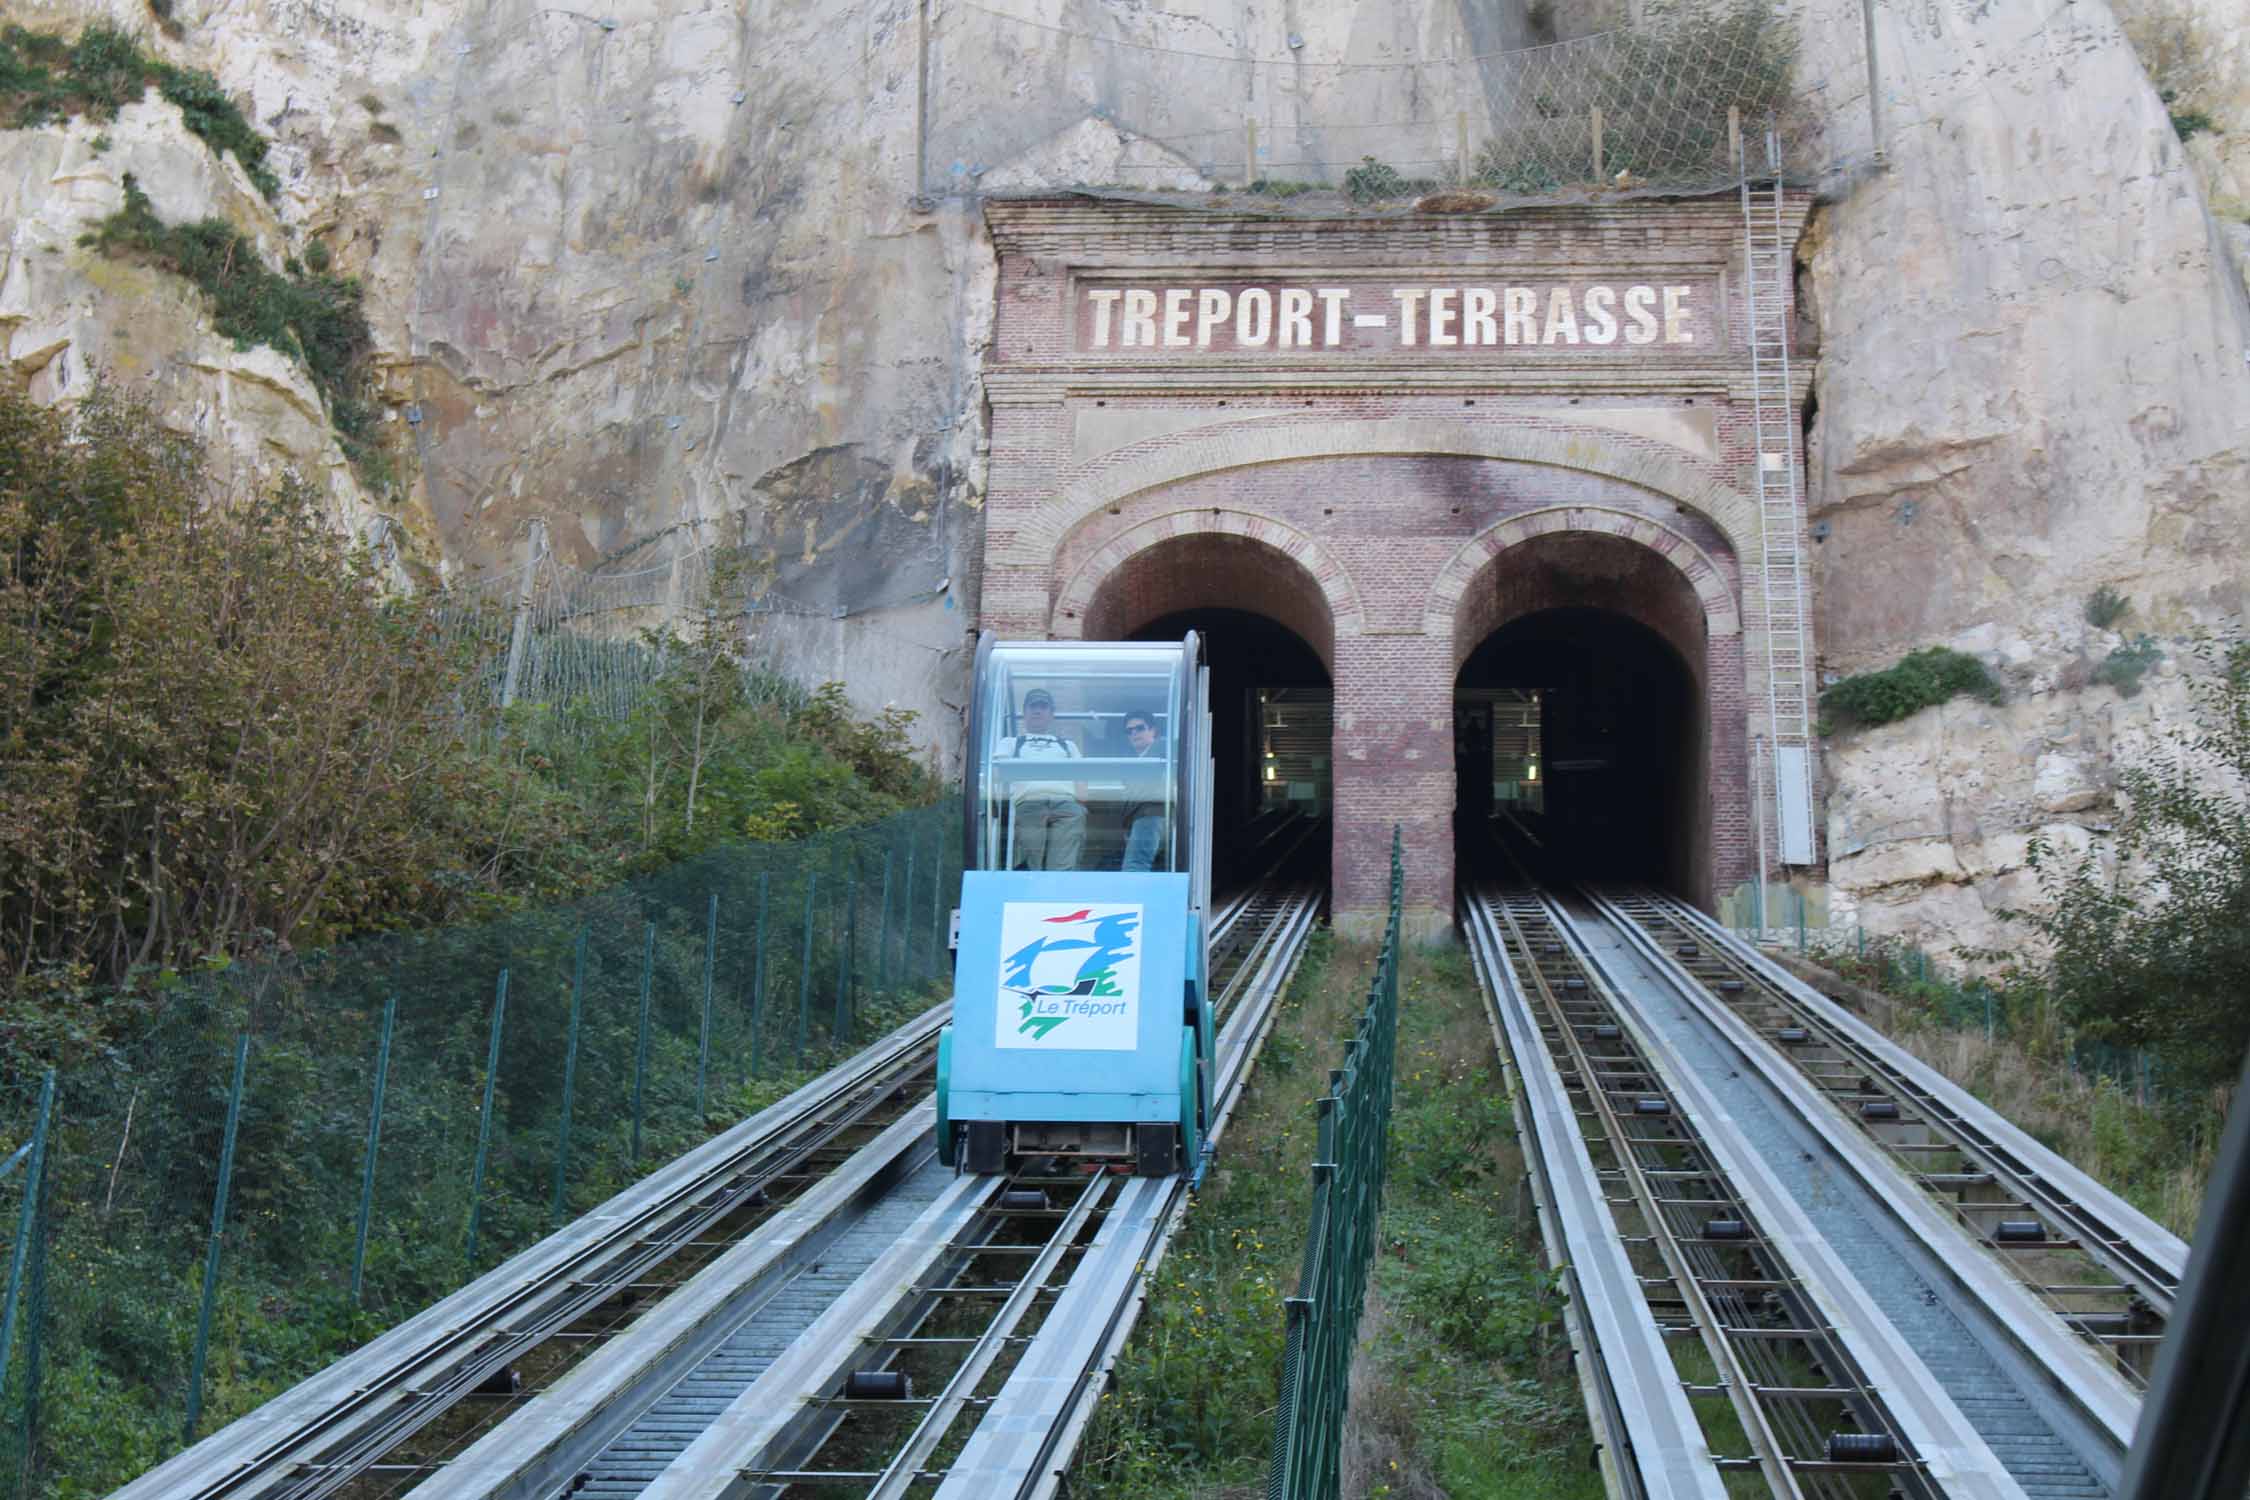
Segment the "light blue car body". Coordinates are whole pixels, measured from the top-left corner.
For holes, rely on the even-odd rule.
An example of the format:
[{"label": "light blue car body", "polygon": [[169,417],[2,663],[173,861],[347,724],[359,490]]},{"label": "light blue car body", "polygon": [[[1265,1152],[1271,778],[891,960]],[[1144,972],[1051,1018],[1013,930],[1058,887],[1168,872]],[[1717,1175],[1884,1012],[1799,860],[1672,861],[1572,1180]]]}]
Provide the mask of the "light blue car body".
[{"label": "light blue car body", "polygon": [[970,1121],[1115,1123],[1178,1122],[1190,1172],[1209,1112],[1208,1085],[1211,1034],[1202,937],[1187,873],[966,871],[963,878],[952,1022],[942,1039],[938,1104],[942,1151],[953,1159],[952,1133]]}]

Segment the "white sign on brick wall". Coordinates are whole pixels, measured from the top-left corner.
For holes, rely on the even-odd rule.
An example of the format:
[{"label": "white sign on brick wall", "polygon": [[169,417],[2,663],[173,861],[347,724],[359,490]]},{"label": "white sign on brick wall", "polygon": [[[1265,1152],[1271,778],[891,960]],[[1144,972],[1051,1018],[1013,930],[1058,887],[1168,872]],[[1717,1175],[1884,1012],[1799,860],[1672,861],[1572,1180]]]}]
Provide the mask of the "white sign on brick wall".
[{"label": "white sign on brick wall", "polygon": [[1718,343],[1714,320],[1715,289],[1711,284],[1562,280],[1546,282],[1421,285],[1081,285],[1076,330],[1078,346],[1085,351],[1444,350],[1487,348],[1558,349],[1681,349]]}]

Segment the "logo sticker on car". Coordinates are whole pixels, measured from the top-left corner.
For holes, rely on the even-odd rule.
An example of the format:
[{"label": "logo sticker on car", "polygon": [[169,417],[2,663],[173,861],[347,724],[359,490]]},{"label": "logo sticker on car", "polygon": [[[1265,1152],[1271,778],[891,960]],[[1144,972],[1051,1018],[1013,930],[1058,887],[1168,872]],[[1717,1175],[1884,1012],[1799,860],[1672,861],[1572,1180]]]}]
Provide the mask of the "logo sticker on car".
[{"label": "logo sticker on car", "polygon": [[1140,904],[1032,902],[1004,902],[1001,921],[996,1046],[1009,1049],[1132,1050],[1137,1046],[1143,908]]}]

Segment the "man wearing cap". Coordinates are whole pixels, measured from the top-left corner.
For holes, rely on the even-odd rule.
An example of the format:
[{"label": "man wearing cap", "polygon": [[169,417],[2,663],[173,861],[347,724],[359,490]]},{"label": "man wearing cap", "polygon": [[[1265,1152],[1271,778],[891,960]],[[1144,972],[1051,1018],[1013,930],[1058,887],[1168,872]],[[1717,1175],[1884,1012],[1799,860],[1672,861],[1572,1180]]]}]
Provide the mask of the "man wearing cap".
[{"label": "man wearing cap", "polygon": [[[1065,781],[1029,781],[1017,783],[1013,794],[1015,867],[1033,870],[1069,870],[1077,867],[1085,835],[1084,783]],[[1077,746],[1055,731],[1053,696],[1044,688],[1033,688],[1023,698],[1021,732],[1001,739],[992,751],[995,759],[1064,760],[1081,758]]]}]

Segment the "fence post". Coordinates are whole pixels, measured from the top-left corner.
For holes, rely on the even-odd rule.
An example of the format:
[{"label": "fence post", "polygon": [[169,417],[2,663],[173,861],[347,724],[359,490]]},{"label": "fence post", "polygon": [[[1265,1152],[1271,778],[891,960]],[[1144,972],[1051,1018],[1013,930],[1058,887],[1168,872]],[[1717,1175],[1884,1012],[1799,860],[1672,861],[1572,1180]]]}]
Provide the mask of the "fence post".
[{"label": "fence post", "polygon": [[488,1155],[497,1070],[500,1058],[509,970],[502,968],[497,982],[482,1101],[478,1142],[473,1168],[466,1258],[471,1267],[475,1265],[481,1222],[481,1197]]},{"label": "fence post", "polygon": [[535,591],[536,569],[545,549],[545,520],[533,517],[526,543],[526,555],[514,613],[510,645],[504,673],[500,707],[508,708],[516,698],[529,642],[531,609]]},{"label": "fence post", "polygon": [[574,1102],[575,1076],[581,1030],[583,987],[589,936],[588,928],[583,922],[576,946],[566,1047],[565,1072],[558,1130],[551,1224],[555,1230],[561,1227],[565,1208]]},{"label": "fence post", "polygon": [[28,1250],[32,1240],[45,1164],[46,1147],[56,1088],[56,1071],[49,1067],[43,1081],[28,1163],[23,1204],[13,1247],[4,1308],[0,1308],[0,1383],[4,1383],[13,1344],[17,1310]]},{"label": "fence post", "polygon": [[878,923],[878,948],[876,966],[876,987],[879,993],[886,993],[890,987],[889,942],[892,881],[894,850],[885,847],[881,891],[881,908]]},{"label": "fence post", "polygon": [[719,897],[715,890],[709,894],[707,912],[706,950],[704,957],[701,1017],[696,1084],[695,1122],[699,1130],[707,1114],[707,1083],[711,1030]]},{"label": "fence post", "polygon": [[766,978],[767,926],[771,873],[762,870],[759,877],[754,940],[753,980],[749,1008],[748,1078],[755,1079],[759,1073],[761,1031]]},{"label": "fence post", "polygon": [[350,1303],[356,1307],[361,1300],[365,1256],[376,1177],[380,1135],[387,1080],[387,1071],[395,1022],[397,996],[394,991],[387,999],[381,1023],[357,1217],[350,1287]]},{"label": "fence post", "polygon": [[832,1042],[841,1048],[849,1036],[851,966],[850,961],[852,947],[856,939],[856,915],[855,911],[857,878],[856,865],[847,879],[843,910],[841,939],[838,950],[836,991],[831,1026]]},{"label": "fence post", "polygon": [[1594,179],[1598,182],[1605,177],[1604,149],[1604,121],[1601,109],[1596,105],[1591,111],[1592,158]]},{"label": "fence post", "polygon": [[941,820],[933,838],[932,947],[932,974],[942,973],[946,966],[946,925],[944,867],[944,828]]},{"label": "fence post", "polygon": [[246,1073],[249,1037],[246,1031],[238,1036],[226,1124],[224,1132],[198,1320],[191,1359],[190,1383],[182,1443],[192,1445],[200,1414],[210,1328],[218,1280],[222,1242]]},{"label": "fence post", "polygon": [[645,1091],[645,1075],[649,1045],[655,927],[651,919],[645,923],[644,957],[641,969],[632,1105],[633,1109],[631,1144],[631,1159],[636,1168],[642,1152]]},{"label": "fence post", "polygon": [[913,897],[917,852],[914,834],[909,830],[906,836],[906,857],[901,904],[901,980],[907,983],[918,976],[914,968],[914,944]]},{"label": "fence post", "polygon": [[792,1066],[801,1066],[808,1039],[816,909],[815,901],[819,878],[818,870],[807,870],[803,925],[797,1026]]},{"label": "fence post", "polygon": [[39,1183],[26,1185],[37,1192],[25,1322],[25,1362],[22,1437],[23,1445],[23,1472],[27,1477],[37,1441],[41,1401],[50,1235],[51,1180],[43,1172]]}]

